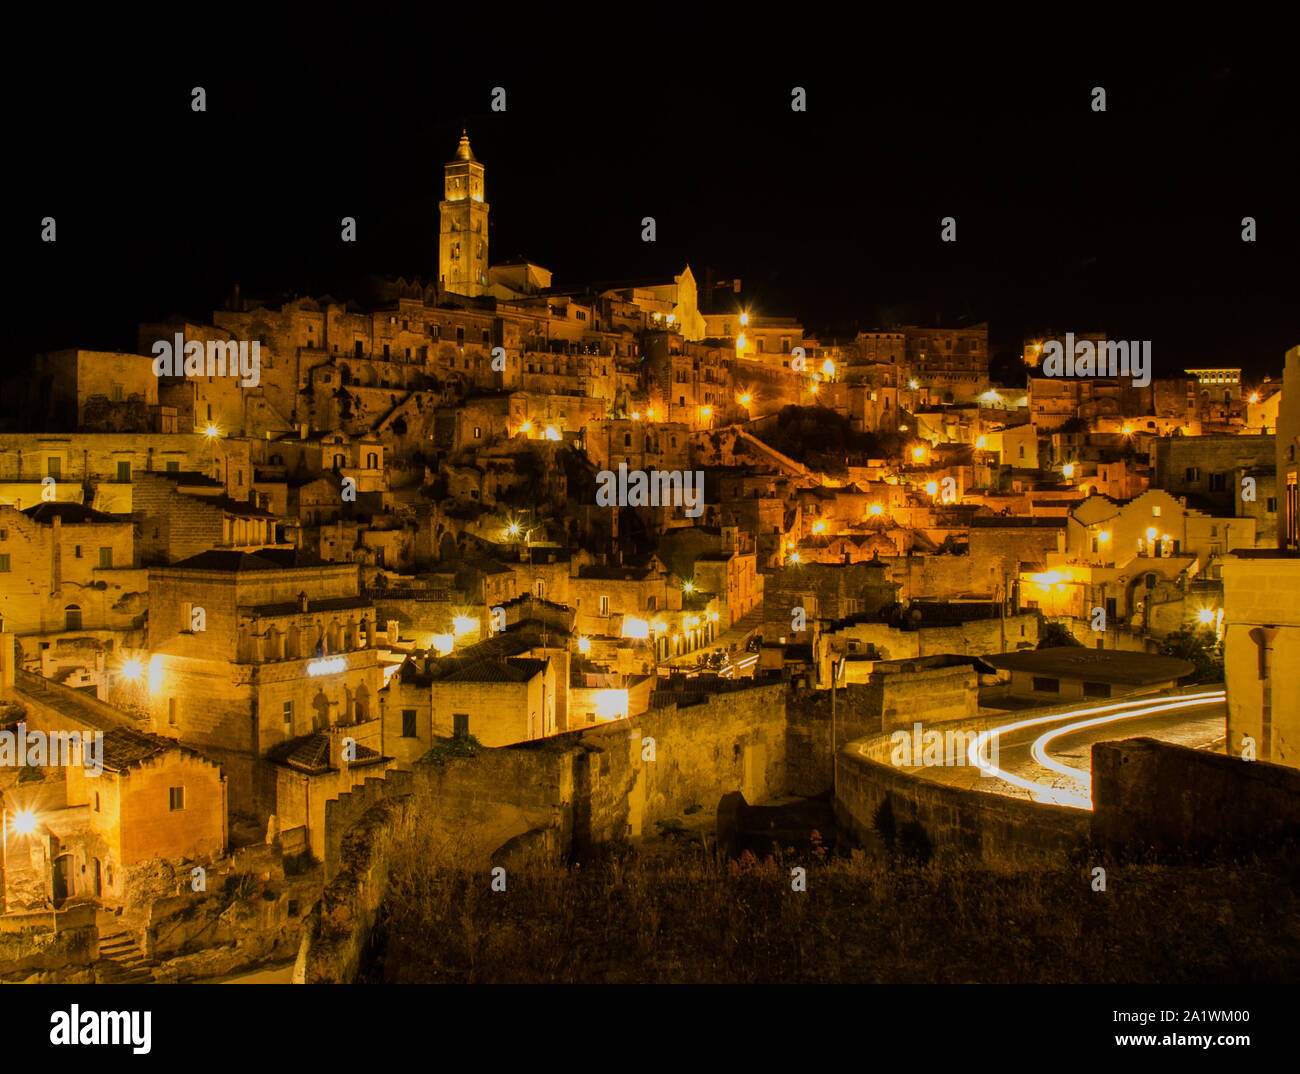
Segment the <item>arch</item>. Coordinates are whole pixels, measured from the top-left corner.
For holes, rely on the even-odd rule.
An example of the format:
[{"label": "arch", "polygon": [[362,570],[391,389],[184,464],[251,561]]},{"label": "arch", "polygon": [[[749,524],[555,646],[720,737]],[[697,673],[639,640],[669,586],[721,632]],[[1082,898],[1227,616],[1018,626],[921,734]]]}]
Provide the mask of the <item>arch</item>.
[{"label": "arch", "polygon": [[312,731],[319,731],[327,729],[329,725],[329,701],[323,691],[319,691],[311,703],[313,712],[312,723]]},{"label": "arch", "polygon": [[57,855],[51,864],[50,882],[51,886],[51,900],[57,907],[77,893],[73,857],[69,852]]},{"label": "arch", "polygon": [[82,610],[79,605],[73,604],[69,604],[64,608],[65,622],[65,630],[70,631],[82,630]]}]

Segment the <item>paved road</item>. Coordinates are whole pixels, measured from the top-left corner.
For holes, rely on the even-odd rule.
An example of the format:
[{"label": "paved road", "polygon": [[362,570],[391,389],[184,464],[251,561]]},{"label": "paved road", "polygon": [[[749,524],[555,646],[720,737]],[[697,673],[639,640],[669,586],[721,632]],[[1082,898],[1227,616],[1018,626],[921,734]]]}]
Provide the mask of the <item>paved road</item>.
[{"label": "paved road", "polygon": [[1094,743],[1145,736],[1198,749],[1216,748],[1225,735],[1225,708],[1222,691],[1202,690],[1199,698],[1175,695],[1125,702],[1095,703],[1048,717],[1035,716],[1032,710],[1007,715],[1007,719],[981,738],[982,757],[991,761],[991,775],[984,776],[969,755],[962,764],[906,769],[915,775],[954,786],[1091,810],[1090,749]]}]

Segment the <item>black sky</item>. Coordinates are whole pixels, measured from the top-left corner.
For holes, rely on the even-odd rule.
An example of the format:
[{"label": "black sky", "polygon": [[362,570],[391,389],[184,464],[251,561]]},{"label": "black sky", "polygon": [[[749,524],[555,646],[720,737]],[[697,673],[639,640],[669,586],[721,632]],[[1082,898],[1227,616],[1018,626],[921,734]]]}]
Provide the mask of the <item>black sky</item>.
[{"label": "black sky", "polygon": [[[202,318],[239,282],[246,295],[345,293],[364,274],[433,276],[442,172],[464,124],[486,169],[493,260],[523,254],[553,270],[557,287],[693,271],[740,276],[759,311],[796,316],[828,336],[898,320],[990,321],[995,348],[1017,348],[1022,332],[1102,330],[1117,338],[1151,339],[1158,374],[1218,363],[1276,372],[1285,349],[1300,342],[1300,231],[1296,72],[1283,62],[1228,49],[1065,47],[970,34],[876,36],[824,25],[747,25],[745,31],[701,29],[688,46],[610,20],[582,36],[572,31],[578,12],[560,9],[523,29],[479,6],[469,18],[358,21],[261,11],[254,21],[172,14],[165,23],[56,25],[57,12],[32,32],[58,39],[58,63],[27,55],[16,35],[7,72],[11,201],[4,228],[18,283],[2,360],[16,369],[37,349],[134,347],[135,323],[179,312]],[[957,218],[958,242],[939,242],[941,217]],[[340,242],[341,217],[357,218],[359,242]],[[39,220],[56,216],[58,242],[41,243]],[[1257,217],[1259,241],[1241,242],[1241,217]],[[656,217],[658,242],[641,242],[641,217]],[[794,85],[808,89],[808,112],[790,111]],[[208,112],[190,111],[190,89],[206,88]],[[507,112],[489,110],[492,87],[507,89]],[[1095,85],[1107,90],[1105,114],[1089,109]]]}]

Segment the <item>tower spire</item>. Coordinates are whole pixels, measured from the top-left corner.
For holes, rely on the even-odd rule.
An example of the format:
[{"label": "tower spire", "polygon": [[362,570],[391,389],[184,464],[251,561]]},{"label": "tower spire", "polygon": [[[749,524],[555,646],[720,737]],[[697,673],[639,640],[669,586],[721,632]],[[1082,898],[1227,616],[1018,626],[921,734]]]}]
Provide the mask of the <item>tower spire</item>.
[{"label": "tower spire", "polygon": [[470,146],[470,142],[467,133],[467,128],[463,127],[462,133],[454,159],[456,161],[477,161]]}]

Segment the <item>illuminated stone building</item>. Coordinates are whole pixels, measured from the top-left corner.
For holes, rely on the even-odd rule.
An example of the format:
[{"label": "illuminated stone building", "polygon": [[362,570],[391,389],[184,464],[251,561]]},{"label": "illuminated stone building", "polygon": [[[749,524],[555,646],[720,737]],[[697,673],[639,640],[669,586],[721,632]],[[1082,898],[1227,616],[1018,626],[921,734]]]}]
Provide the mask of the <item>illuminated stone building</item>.
[{"label": "illuminated stone building", "polygon": [[1294,550],[1242,550],[1223,564],[1223,609],[1227,719],[1227,748],[1229,755],[1240,756],[1249,748],[1254,759],[1300,768],[1300,556]]},{"label": "illuminated stone building", "polygon": [[221,764],[230,781],[230,809],[263,823],[276,812],[275,778],[263,762],[269,751],[303,735],[322,733],[375,748],[379,741],[378,694],[382,680],[376,649],[375,609],[359,592],[356,566],[326,564],[292,549],[255,552],[211,551],[149,573],[149,641],[148,680],[154,730],[197,749]]},{"label": "illuminated stone building", "polygon": [[1277,418],[1276,451],[1276,480],[1279,497],[1278,528],[1278,547],[1294,552],[1300,551],[1300,345],[1291,349],[1286,353],[1282,395]]},{"label": "illuminated stone building", "polygon": [[455,156],[444,167],[444,200],[440,202],[439,279],[441,286],[451,293],[470,296],[482,294],[488,282],[488,223],[489,205],[485,200],[484,167],[474,156],[467,134],[463,131]]},{"label": "illuminated stone building", "polygon": [[134,564],[134,525],[129,517],[107,515],[72,503],[41,503],[25,511],[0,506],[0,628],[22,637],[23,665],[64,679],[71,672],[102,696],[107,685],[105,659],[115,651],[138,643],[146,608],[147,575]]}]

